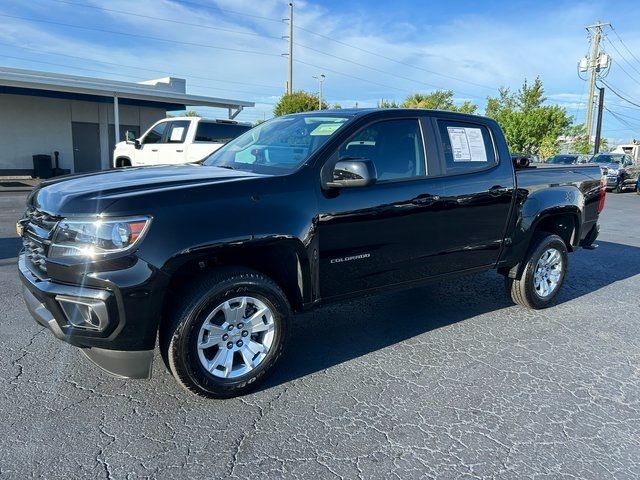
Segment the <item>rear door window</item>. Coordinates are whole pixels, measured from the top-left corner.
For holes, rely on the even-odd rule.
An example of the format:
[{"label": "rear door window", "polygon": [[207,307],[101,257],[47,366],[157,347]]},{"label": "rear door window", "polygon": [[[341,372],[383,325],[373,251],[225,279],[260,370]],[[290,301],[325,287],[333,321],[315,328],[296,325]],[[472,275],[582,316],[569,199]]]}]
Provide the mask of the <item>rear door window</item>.
[{"label": "rear door window", "polygon": [[444,156],[446,174],[451,175],[466,173],[481,170],[492,167],[497,163],[494,145],[488,128],[484,125],[471,123],[446,120],[437,120]]},{"label": "rear door window", "polygon": [[230,124],[207,122],[199,122],[196,132],[195,141],[200,142],[225,143],[237,137],[251,128],[250,126],[234,124]]},{"label": "rear door window", "polygon": [[191,122],[182,120],[171,122],[166,139],[166,143],[177,143],[179,144],[184,143],[190,123]]}]

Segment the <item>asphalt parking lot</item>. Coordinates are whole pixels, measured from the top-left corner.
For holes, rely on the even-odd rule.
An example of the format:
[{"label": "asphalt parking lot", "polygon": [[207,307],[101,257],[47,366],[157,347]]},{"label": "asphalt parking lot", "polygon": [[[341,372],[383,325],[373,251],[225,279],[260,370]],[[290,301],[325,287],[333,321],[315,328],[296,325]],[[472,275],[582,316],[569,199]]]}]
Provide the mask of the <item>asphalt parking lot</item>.
[{"label": "asphalt parking lot", "polygon": [[60,342],[32,321],[23,303],[15,265],[19,245],[13,223],[21,214],[25,194],[0,194],[0,446],[0,478],[199,478],[276,478],[280,477],[351,478],[542,478],[638,479],[640,472],[640,195],[608,194],[598,249],[571,254],[569,276],[556,306],[536,313],[510,304],[499,275],[488,273],[410,291],[396,292],[327,307],[297,317],[291,345],[278,370],[261,390],[243,398],[221,401],[200,399],[179,388],[156,355],[152,381],[129,381],[109,377],[90,365],[77,350]]}]

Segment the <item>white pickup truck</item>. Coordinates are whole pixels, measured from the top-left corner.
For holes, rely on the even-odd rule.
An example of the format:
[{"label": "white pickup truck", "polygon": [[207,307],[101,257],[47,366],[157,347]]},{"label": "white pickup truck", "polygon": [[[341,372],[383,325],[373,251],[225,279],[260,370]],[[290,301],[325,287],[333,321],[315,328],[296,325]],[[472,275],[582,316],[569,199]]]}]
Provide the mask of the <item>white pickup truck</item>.
[{"label": "white pickup truck", "polygon": [[251,128],[251,124],[245,124],[230,120],[211,120],[198,117],[176,117],[163,119],[157,122],[137,139],[132,131],[126,131],[126,140],[116,144],[113,156],[113,164],[115,168],[131,166],[142,166],[164,164],[180,164],[201,161],[230,140],[240,135]]}]

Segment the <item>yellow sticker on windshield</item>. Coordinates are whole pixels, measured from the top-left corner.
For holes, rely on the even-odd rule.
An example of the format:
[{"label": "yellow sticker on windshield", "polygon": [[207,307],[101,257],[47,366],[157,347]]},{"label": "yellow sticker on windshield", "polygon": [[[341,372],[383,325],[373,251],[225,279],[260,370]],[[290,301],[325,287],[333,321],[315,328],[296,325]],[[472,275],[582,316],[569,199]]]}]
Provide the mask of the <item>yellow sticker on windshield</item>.
[{"label": "yellow sticker on windshield", "polygon": [[310,134],[312,136],[328,136],[334,133],[343,123],[324,123],[326,124],[321,124],[316,127]]}]

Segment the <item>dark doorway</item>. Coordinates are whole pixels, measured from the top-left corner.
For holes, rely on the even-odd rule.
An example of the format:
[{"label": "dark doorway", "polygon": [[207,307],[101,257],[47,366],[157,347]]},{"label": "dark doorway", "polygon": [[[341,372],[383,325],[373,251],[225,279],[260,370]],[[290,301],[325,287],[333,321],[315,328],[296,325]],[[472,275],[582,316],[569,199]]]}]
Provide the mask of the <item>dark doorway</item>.
[{"label": "dark doorway", "polygon": [[96,171],[101,170],[101,161],[100,138],[99,125],[94,123],[72,122],[72,136],[74,155],[74,165],[75,173]]}]

